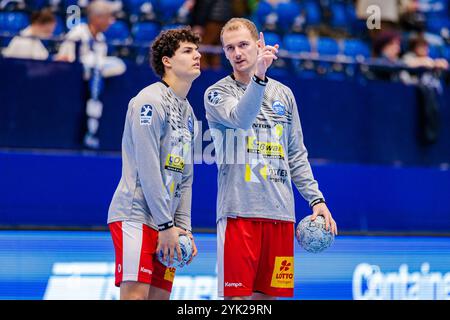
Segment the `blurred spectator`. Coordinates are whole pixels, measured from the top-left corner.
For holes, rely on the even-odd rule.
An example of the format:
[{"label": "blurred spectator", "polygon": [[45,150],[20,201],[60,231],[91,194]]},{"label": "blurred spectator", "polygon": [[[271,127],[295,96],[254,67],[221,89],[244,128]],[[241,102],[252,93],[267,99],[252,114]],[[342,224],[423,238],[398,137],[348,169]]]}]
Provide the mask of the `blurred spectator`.
[{"label": "blurred spectator", "polygon": [[8,47],[3,50],[3,55],[6,57],[31,59],[40,60],[47,60],[49,56],[49,52],[40,39],[49,39],[53,34],[56,24],[56,20],[54,14],[48,9],[43,9],[43,10],[35,12],[31,15],[31,25],[21,31],[19,36],[14,37],[8,46]]},{"label": "blurred spectator", "polygon": [[188,24],[190,20],[196,1],[197,0],[185,0],[184,2],[179,9],[177,15],[176,22],[180,24]]},{"label": "blurred spectator", "polygon": [[448,62],[444,59],[432,59],[429,54],[429,44],[423,36],[415,36],[409,40],[409,49],[407,53],[403,55],[402,60],[406,66],[413,68],[417,68],[421,67],[430,69],[430,71],[422,72],[424,71],[416,72],[413,70],[403,70],[400,74],[400,78],[405,84],[413,85],[417,88],[418,108],[418,137],[421,143],[426,144],[431,144],[437,141],[439,135],[440,119],[440,101],[442,94],[442,86],[440,78],[440,70],[444,70],[448,69]]},{"label": "blurred spectator", "polygon": [[409,50],[402,58],[406,65],[413,68],[418,67],[422,67],[440,69],[447,70],[449,66],[447,61],[444,59],[439,59],[441,58],[434,59],[429,56],[429,45],[425,38],[421,36],[411,38],[409,45]]},{"label": "blurred spectator", "polygon": [[[220,37],[221,30],[227,21],[232,18],[234,14],[233,9],[233,3],[237,1],[221,0],[196,0],[196,2],[193,10],[192,21],[193,31],[201,36],[202,41],[202,45],[215,46],[221,46]],[[201,65],[202,69],[212,68],[217,69],[221,68],[221,58],[219,54],[213,54],[203,53],[201,59]]]},{"label": "blurred spectator", "polygon": [[400,24],[403,30],[408,31],[423,31],[426,26],[426,16],[419,9],[419,0],[402,0],[400,10]]},{"label": "blurred spectator", "polygon": [[400,72],[396,67],[404,65],[400,59],[401,47],[401,39],[400,34],[391,30],[377,32],[373,41],[373,57],[377,59],[375,64],[371,68],[372,76],[379,80],[394,81],[398,81],[400,77]]},{"label": "blurred spectator", "polygon": [[66,41],[62,44],[58,53],[57,60],[72,62],[76,60],[76,42],[81,42],[80,47],[80,60],[83,64],[87,72],[86,77],[89,77],[89,70],[95,67],[99,68],[103,77],[107,77],[119,75],[125,71],[126,67],[122,60],[116,57],[107,56],[108,47],[105,41],[104,33],[114,21],[113,13],[116,7],[113,3],[103,0],[95,0],[88,5],[87,10],[87,14],[88,24],[82,23],[72,28],[65,37]]},{"label": "blurred spectator", "polygon": [[401,49],[401,37],[397,32],[393,31],[383,31],[378,33],[374,40],[373,45],[373,53],[374,57],[386,60],[387,63],[398,63],[400,55]]}]

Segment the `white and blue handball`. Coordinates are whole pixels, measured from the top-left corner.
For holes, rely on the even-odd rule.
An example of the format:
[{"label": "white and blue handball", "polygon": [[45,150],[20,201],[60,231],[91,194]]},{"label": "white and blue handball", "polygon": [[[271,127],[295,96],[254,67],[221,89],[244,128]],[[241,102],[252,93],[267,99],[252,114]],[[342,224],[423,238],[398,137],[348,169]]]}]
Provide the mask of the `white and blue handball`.
[{"label": "white and blue handball", "polygon": [[328,231],[325,228],[325,220],[323,216],[317,216],[315,220],[311,222],[311,215],[308,215],[301,220],[298,225],[296,229],[296,237],[298,242],[302,248],[308,252],[313,253],[318,253],[323,251],[332,245],[334,241],[334,235],[331,231],[330,227]]},{"label": "white and blue handball", "polygon": [[178,260],[178,256],[176,251],[174,254],[173,262],[170,266],[167,258],[167,260],[163,260],[163,253],[164,252],[160,251],[158,257],[159,261],[167,267],[171,267],[180,268],[186,265],[186,264],[191,258],[193,253],[193,249],[191,240],[188,236],[184,235],[179,235],[179,244],[181,251],[182,256],[182,260],[180,261]]}]

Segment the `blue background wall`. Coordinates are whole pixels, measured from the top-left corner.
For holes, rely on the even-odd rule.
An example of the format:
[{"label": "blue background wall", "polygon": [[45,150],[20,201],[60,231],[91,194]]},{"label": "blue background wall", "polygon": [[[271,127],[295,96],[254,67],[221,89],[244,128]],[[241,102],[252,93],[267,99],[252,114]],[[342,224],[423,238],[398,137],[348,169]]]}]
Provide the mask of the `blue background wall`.
[{"label": "blue background wall", "polygon": [[[27,225],[105,227],[109,203],[121,175],[121,158],[116,155],[97,155],[62,153],[56,154],[0,152],[0,225],[9,225],[14,226]],[[370,165],[338,164],[313,164],[313,170],[341,231],[391,231],[402,232],[419,231],[450,232],[450,170],[435,168],[400,168]],[[215,210],[217,189],[216,180],[217,169],[215,165],[195,165],[195,176],[193,190],[192,223],[195,228],[215,229]],[[311,212],[299,193],[295,192],[298,220]]]}]

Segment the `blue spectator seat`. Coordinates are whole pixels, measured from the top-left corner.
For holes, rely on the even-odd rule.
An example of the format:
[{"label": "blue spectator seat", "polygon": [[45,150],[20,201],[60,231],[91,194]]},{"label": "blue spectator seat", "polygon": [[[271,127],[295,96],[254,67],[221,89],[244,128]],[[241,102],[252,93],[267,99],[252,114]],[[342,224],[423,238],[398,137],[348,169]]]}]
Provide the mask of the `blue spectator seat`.
[{"label": "blue spectator seat", "polygon": [[[283,42],[284,44],[284,49],[288,50],[291,53],[311,53],[311,46],[309,40],[306,35],[298,34],[289,34],[284,36]],[[291,61],[292,70],[296,70],[295,71],[299,77],[306,78],[311,78],[315,77],[316,72],[313,68],[313,63],[309,61],[304,61],[297,59],[293,58]]]},{"label": "blue spectator seat", "polygon": [[290,30],[297,16],[301,15],[301,6],[296,2],[281,2],[276,7],[275,11],[278,17],[277,24],[277,28],[281,31],[286,32]]},{"label": "blue spectator seat", "polygon": [[289,34],[284,37],[284,49],[288,50],[289,51],[298,53],[301,52],[311,52],[311,46],[309,40],[305,35],[295,34]]},{"label": "blue spectator seat", "polygon": [[330,38],[322,37],[317,39],[317,45],[316,49],[319,54],[322,55],[335,55],[339,54],[339,48],[338,44],[335,39]]},{"label": "blue spectator seat", "polygon": [[448,45],[447,46],[443,48],[443,56],[446,60],[447,59],[448,62],[450,62],[450,44]]},{"label": "blue spectator seat", "polygon": [[16,34],[29,25],[29,19],[28,17],[25,13],[21,12],[0,12],[0,32],[4,32],[12,34]]},{"label": "blue spectator seat", "polygon": [[185,0],[159,0],[157,6],[155,7],[158,18],[162,21],[166,23],[171,23],[176,17],[179,10],[183,4]]},{"label": "blue spectator seat", "polygon": [[442,29],[446,28],[450,30],[450,19],[447,17],[435,17],[431,18],[428,18],[426,23],[426,27],[429,32],[436,34],[441,34]]},{"label": "blue spectator seat", "polygon": [[134,41],[139,42],[151,42],[158,35],[160,31],[160,27],[157,23],[149,22],[139,22],[134,25],[133,24],[132,33]]},{"label": "blue spectator seat", "polygon": [[124,21],[119,20],[117,21],[116,21],[104,32],[105,36],[108,41],[124,41],[128,39],[130,35],[130,32],[128,26]]},{"label": "blue spectator seat", "polygon": [[65,22],[60,16],[56,16],[56,21],[57,21],[55,29],[53,33],[54,36],[60,36],[64,33],[66,29]]},{"label": "blue spectator seat", "polygon": [[354,58],[361,57],[368,58],[372,55],[371,54],[369,47],[366,43],[360,40],[354,39],[350,39],[348,40],[344,40],[343,54]]},{"label": "blue spectator seat", "polygon": [[440,46],[432,45],[431,44],[427,47],[429,47],[429,57],[434,58],[432,59],[441,58],[443,57],[442,51],[444,50],[444,48]]},{"label": "blue spectator seat", "polygon": [[123,9],[127,14],[132,15],[139,15],[141,12],[141,8],[143,4],[147,3],[151,3],[151,4],[155,10],[155,8],[156,4],[157,6],[156,0],[122,0],[123,5]]},{"label": "blue spectator seat", "polygon": [[266,21],[266,17],[270,14],[275,11],[271,4],[263,0],[259,1],[255,11],[254,18],[253,22],[254,21],[260,28],[264,25]]},{"label": "blue spectator seat", "polygon": [[272,46],[276,44],[279,44],[281,47],[282,42],[280,37],[277,33],[271,32],[264,32],[264,38],[266,45],[270,45]]},{"label": "blue spectator seat", "polygon": [[309,0],[304,3],[304,9],[306,17],[306,24],[309,26],[316,26],[320,24],[322,19],[322,17],[321,10],[319,4],[315,1]]},{"label": "blue spectator seat", "polygon": [[341,3],[332,3],[330,7],[330,8],[332,15],[330,23],[332,27],[338,28],[342,28],[346,29],[348,26],[349,22],[347,19],[347,9],[345,4]]}]

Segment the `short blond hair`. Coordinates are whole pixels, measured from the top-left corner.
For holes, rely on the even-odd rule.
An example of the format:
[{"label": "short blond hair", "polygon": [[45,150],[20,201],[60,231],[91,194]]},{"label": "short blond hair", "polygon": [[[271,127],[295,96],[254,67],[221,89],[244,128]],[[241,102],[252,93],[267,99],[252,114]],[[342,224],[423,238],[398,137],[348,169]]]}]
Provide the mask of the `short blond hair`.
[{"label": "short blond hair", "polygon": [[87,7],[87,14],[88,16],[99,15],[105,15],[109,14],[110,15],[114,14],[116,10],[115,6],[112,2],[105,0],[95,0],[90,3]]},{"label": "short blond hair", "polygon": [[251,36],[256,40],[258,40],[258,32],[255,24],[251,21],[247,19],[243,18],[232,18],[224,25],[221,31],[220,38],[223,45],[223,36],[224,32],[237,30],[243,27],[247,28],[250,32]]}]

